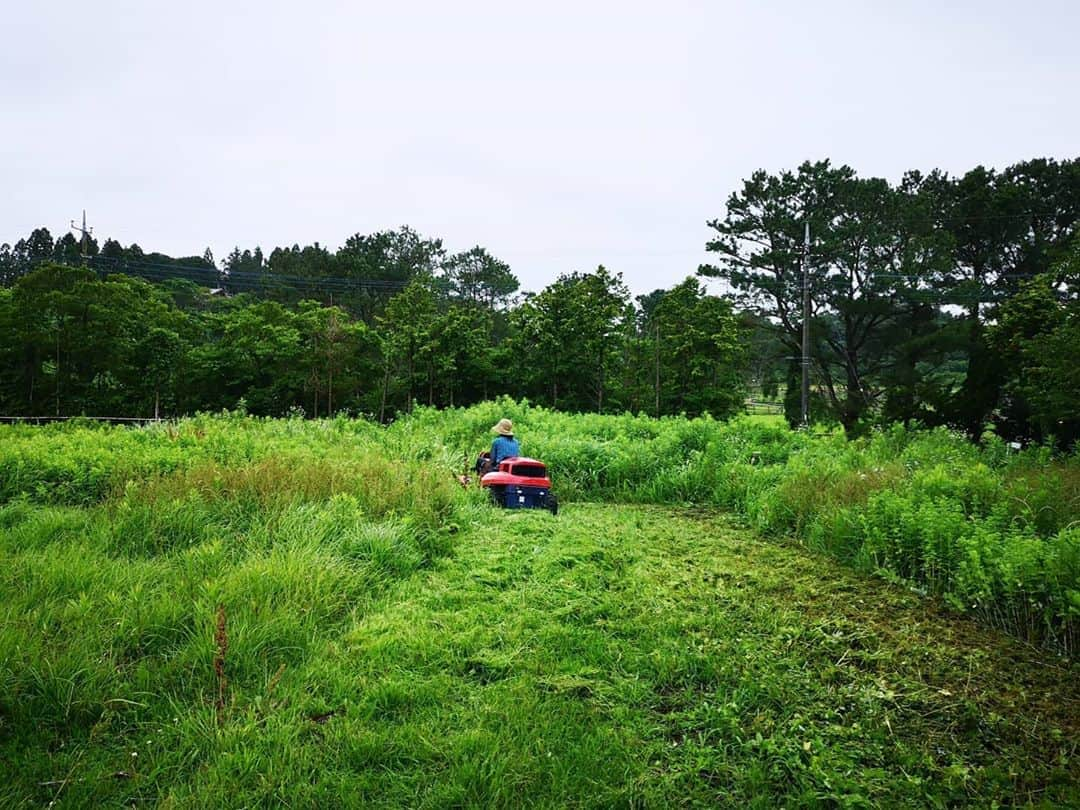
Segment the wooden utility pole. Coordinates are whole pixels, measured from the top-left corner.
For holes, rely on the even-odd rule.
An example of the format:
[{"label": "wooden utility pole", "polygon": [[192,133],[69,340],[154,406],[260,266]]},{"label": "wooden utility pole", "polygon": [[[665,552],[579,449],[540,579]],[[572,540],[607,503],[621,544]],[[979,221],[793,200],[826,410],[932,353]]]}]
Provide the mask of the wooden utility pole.
[{"label": "wooden utility pole", "polygon": [[654,391],[655,395],[655,416],[660,417],[660,327],[658,321],[655,327],[654,347],[655,375]]},{"label": "wooden utility pole", "polygon": [[810,228],[808,220],[805,225],[803,250],[802,255],[802,327],[801,378],[801,423],[804,428],[809,426],[809,397],[810,343],[810,294],[809,271]]}]

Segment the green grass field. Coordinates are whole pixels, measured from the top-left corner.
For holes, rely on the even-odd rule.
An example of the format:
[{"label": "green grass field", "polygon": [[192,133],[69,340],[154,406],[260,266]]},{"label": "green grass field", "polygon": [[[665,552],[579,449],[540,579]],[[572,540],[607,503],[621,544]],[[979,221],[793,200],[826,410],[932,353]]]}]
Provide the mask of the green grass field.
[{"label": "green grass field", "polygon": [[[423,412],[387,430],[346,420],[318,423],[207,418],[141,431],[93,428],[9,429],[0,439],[0,760],[8,777],[0,785],[0,806],[328,807],[1065,806],[1079,804],[1080,668],[1061,648],[1071,632],[1067,608],[1030,613],[1045,622],[1038,647],[995,629],[992,610],[957,613],[902,556],[873,570],[813,535],[838,511],[862,509],[871,533],[885,493],[909,500],[919,522],[935,525],[940,570],[953,508],[936,469],[943,452],[964,468],[985,465],[954,493],[971,502],[958,543],[993,542],[994,492],[1071,493],[1071,462],[974,456],[944,437],[893,437],[859,447],[791,436],[775,427],[556,415],[516,406],[515,421],[531,426],[526,447],[552,462],[562,512],[501,512],[452,481],[462,450],[479,444],[502,405],[446,414]],[[1075,592],[1067,558],[1028,548],[1042,564],[1027,575],[1057,578],[1038,593]],[[1040,526],[1008,535],[1014,543],[1061,545],[1072,536],[1039,507]],[[815,499],[797,510],[788,489],[811,469],[819,471]],[[1004,595],[989,603],[1002,613],[1016,609]]]}]

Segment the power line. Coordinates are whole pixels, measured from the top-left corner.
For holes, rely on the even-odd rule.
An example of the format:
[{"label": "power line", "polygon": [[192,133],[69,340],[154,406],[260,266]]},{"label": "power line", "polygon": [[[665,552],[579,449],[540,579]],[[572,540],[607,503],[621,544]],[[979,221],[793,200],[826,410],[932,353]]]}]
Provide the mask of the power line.
[{"label": "power line", "polygon": [[198,279],[207,284],[247,291],[272,289],[276,286],[342,293],[371,291],[378,292],[389,292],[403,289],[408,283],[402,280],[372,279],[359,279],[331,276],[296,276],[263,271],[223,271],[216,268],[202,266],[167,264],[102,256],[89,257],[98,268],[130,275],[137,275],[160,281],[178,279],[193,280]]},{"label": "power line", "polygon": [[[333,293],[368,292],[395,292],[405,287],[407,282],[396,280],[362,280],[328,276],[318,277],[300,277],[268,272],[242,271],[226,272],[213,268],[185,265],[166,265],[159,263],[130,261],[111,257],[90,256],[91,265],[104,265],[106,269],[126,275],[141,277],[156,283],[174,280],[200,281],[207,286],[222,286],[238,292],[271,292],[276,287],[292,288],[300,291]],[[984,287],[978,290],[966,289],[962,291],[926,288],[905,290],[906,295],[928,302],[944,304],[991,303],[1000,299],[1005,292]],[[874,274],[871,278],[923,281],[928,279],[898,274]],[[1029,278],[1023,274],[1008,274],[1008,277]]]},{"label": "power line", "polygon": [[[848,219],[847,222],[870,222],[900,224],[925,224],[938,225],[946,223],[954,224],[988,221],[1028,220],[1040,218],[1061,218],[1064,214],[1059,210],[1030,210],[1020,213],[959,216],[885,217],[880,215],[865,219]],[[799,215],[789,210],[768,212],[761,209],[759,217],[781,215],[789,215],[794,223]],[[1075,225],[1077,221],[1075,217],[1064,223],[1064,227]],[[844,225],[842,214],[830,220]],[[722,222],[722,219],[713,219],[706,222]]]}]

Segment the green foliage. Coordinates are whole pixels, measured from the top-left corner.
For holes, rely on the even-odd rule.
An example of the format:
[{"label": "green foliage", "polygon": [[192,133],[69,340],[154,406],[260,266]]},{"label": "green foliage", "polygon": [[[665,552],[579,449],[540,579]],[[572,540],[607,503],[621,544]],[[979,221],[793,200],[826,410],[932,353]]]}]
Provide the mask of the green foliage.
[{"label": "green foliage", "polygon": [[517,372],[524,382],[524,392],[548,402],[554,408],[605,411],[605,396],[610,395],[612,368],[616,362],[620,323],[627,311],[629,294],[620,275],[600,266],[593,272],[564,274],[542,291],[529,299],[514,313],[515,339],[511,344],[519,366]]},{"label": "green foliage", "polygon": [[[949,622],[911,593],[850,575],[789,545],[758,543],[731,523],[668,509],[571,504],[562,515],[496,513],[456,489],[453,512],[439,521],[461,526],[452,556],[425,551],[408,516],[375,520],[359,494],[307,495],[288,479],[276,500],[259,475],[206,492],[195,475],[125,490],[98,508],[41,507],[21,499],[0,507],[0,756],[10,769],[0,789],[1,804],[126,805],[134,798],[174,807],[325,806],[711,806],[737,801],[749,807],[820,805],[936,806],[1034,801],[1067,806],[1077,798],[1071,741],[1076,682],[1068,663],[1038,661],[1029,648]],[[300,439],[313,446],[306,463],[340,440],[358,455],[386,440],[411,475],[422,446],[408,433],[321,436],[337,424],[234,420],[234,427],[292,449]],[[223,685],[214,670],[224,638]],[[599,441],[608,432],[599,422],[589,429]]]},{"label": "green foliage", "polygon": [[[994,323],[996,304],[1014,297],[1024,280],[1045,273],[1057,280],[1068,275],[1054,268],[1067,257],[1080,220],[1080,161],[1036,159],[1019,163],[999,172],[979,166],[956,178],[937,171],[908,173],[895,185],[881,178],[861,178],[848,166],[835,167],[828,161],[806,162],[793,171],[755,172],[728,198],[725,215],[708,223],[716,234],[706,247],[716,255],[716,264],[701,266],[699,273],[722,278],[734,289],[741,304],[769,325],[790,356],[801,356],[802,310],[802,253],[805,224],[810,226],[812,241],[808,274],[811,300],[810,333],[815,389],[826,393],[828,409],[853,437],[864,429],[867,414],[881,413],[887,420],[951,425],[978,440],[989,420],[1010,437],[1047,433],[1049,422],[1071,422],[1072,380],[1064,385],[1063,397],[1041,397],[1037,414],[1016,399],[1044,389],[1009,382],[1027,366],[1040,367],[1037,353],[1024,357],[1012,369],[987,341],[987,326]],[[1063,333],[1044,347],[1058,356],[1075,345],[1075,335]],[[1056,367],[1045,375],[1052,390],[1067,369]]]},{"label": "green foliage", "polygon": [[[558,491],[564,499],[714,506],[741,513],[756,529],[768,535],[789,536],[864,570],[898,577],[1023,638],[1072,652],[1079,641],[1074,594],[1080,593],[1080,581],[1070,564],[1074,522],[1080,514],[1080,468],[1074,458],[1054,460],[1038,447],[1014,455],[1002,441],[991,441],[984,449],[945,429],[923,431],[896,426],[852,443],[837,435],[815,437],[745,420],[731,422],[667,417],[570,415],[507,400],[451,411],[420,410],[394,428],[419,431],[461,451],[484,444],[489,426],[503,416],[513,419],[526,453],[544,459],[554,471]],[[1004,568],[1003,548],[1025,548],[1028,562]]]},{"label": "green foliage", "polygon": [[[90,505],[126,494],[154,504],[225,501],[255,511],[289,500],[315,501],[341,494],[357,498],[365,513],[382,519],[408,515],[419,527],[436,527],[453,502],[443,484],[489,441],[489,427],[504,416],[513,418],[526,453],[545,459],[552,469],[561,499],[708,506],[734,510],[767,535],[791,536],[864,570],[887,572],[1025,638],[1069,651],[1077,646],[1075,529],[1080,507],[1080,472],[1074,459],[1052,460],[1039,448],[1012,455],[1001,441],[981,449],[945,430],[919,431],[896,427],[852,443],[834,435],[816,437],[746,420],[723,423],[710,418],[571,415],[505,399],[468,408],[440,411],[423,407],[384,430],[365,422],[340,419],[314,423],[210,416],[142,430],[108,430],[90,426],[6,427],[0,429],[0,499],[28,498],[57,505]],[[413,479],[407,484],[385,456],[407,458]],[[173,542],[146,528],[147,549],[168,548]]]},{"label": "green foliage", "polygon": [[[567,409],[614,410],[626,403],[656,403],[661,412],[732,414],[742,406],[741,353],[737,322],[728,303],[704,292],[692,278],[675,289],[653,317],[662,334],[658,348],[655,329],[636,332],[637,318],[620,277],[605,270],[566,276],[510,313],[504,308],[516,282],[504,264],[478,249],[449,259],[442,276],[432,275],[441,247],[418,243],[411,232],[384,239],[352,239],[343,250],[362,281],[370,251],[404,250],[392,263],[409,283],[375,308],[340,293],[336,305],[276,293],[256,278],[257,270],[243,269],[262,257],[235,253],[228,258],[232,283],[250,285],[248,294],[222,299],[181,278],[156,287],[116,272],[101,279],[89,270],[45,263],[0,292],[0,329],[10,338],[0,345],[0,409],[7,415],[167,417],[242,407],[251,414],[281,416],[298,411],[313,417],[342,412],[377,415],[382,423],[420,403],[451,406],[486,399],[498,392],[536,396]],[[307,263],[315,253],[330,262],[334,253],[295,249],[272,260]],[[410,276],[402,263],[422,262]]]},{"label": "green foliage", "polygon": [[443,265],[444,278],[452,297],[464,302],[492,309],[506,305],[511,297],[520,287],[508,264],[489,254],[483,247],[477,246],[469,250],[449,257]]},{"label": "green foliage", "polygon": [[883,334],[904,312],[896,303],[905,299],[920,277],[929,277],[943,261],[944,239],[922,215],[915,179],[908,178],[896,189],[884,180],[858,178],[850,167],[834,167],[827,161],[803,164],[795,171],[772,175],[759,170],[728,198],[726,217],[709,222],[716,235],[707,248],[719,255],[719,267],[703,266],[701,272],[726,279],[739,292],[741,302],[776,320],[783,343],[795,354],[801,355],[804,227],[808,225],[814,238],[813,260],[806,270],[812,298],[810,332],[817,377],[835,415],[852,435],[877,396],[875,372],[881,365]]},{"label": "green foliage", "polygon": [[990,341],[1006,370],[1007,431],[1014,436],[1029,434],[1040,440],[1050,440],[1065,448],[1072,447],[1080,438],[1080,420],[1077,405],[1080,400],[1080,371],[1074,360],[1080,337],[1080,239],[1076,239],[1067,257],[1050,272],[1039,275],[1021,285],[1019,291],[1000,308],[998,321],[990,332]]},{"label": "green foliage", "polygon": [[[953,433],[895,428],[854,443],[751,420],[567,414],[505,399],[455,411],[421,407],[386,428],[361,420],[270,419],[228,413],[135,429],[84,423],[0,426],[0,755],[13,776],[0,787],[2,805],[57,800],[76,806],[120,805],[133,796],[178,806],[359,802],[369,806],[711,804],[736,798],[751,806],[815,803],[986,804],[1028,794],[1064,804],[1072,800],[1068,675],[1028,660],[1028,648],[953,625],[912,593],[852,576],[788,543],[762,544],[742,527],[664,504],[725,507],[767,534],[791,536],[854,565],[943,595],[950,604],[1026,637],[1072,651],[1080,606],[1080,469],[1039,449],[1015,455],[999,440],[980,450]],[[525,451],[549,462],[563,512],[499,513],[453,479],[503,415],[513,419]]]},{"label": "green foliage", "polygon": [[739,341],[739,328],[729,302],[707,294],[699,281],[690,277],[663,294],[644,323],[645,334],[653,339],[659,385],[660,413],[687,413],[695,416],[707,412],[722,418],[738,412],[744,399],[744,389],[738,372],[743,360],[743,349]]},{"label": "green foliage", "polygon": [[[998,171],[979,166],[961,176],[910,170],[896,184],[823,160],[780,172],[757,171],[731,194],[707,247],[718,259],[698,272],[726,280],[724,296],[709,295],[693,279],[631,299],[618,271],[564,272],[542,291],[515,296],[520,286],[510,266],[480,246],[449,256],[442,242],[407,227],[350,236],[337,250],[318,244],[232,250],[219,270],[211,253],[177,258],[107,239],[102,246],[39,228],[0,252],[0,413],[21,416],[94,414],[148,418],[243,407],[258,415],[364,413],[386,421],[420,403],[455,406],[507,394],[574,411],[710,414],[721,419],[738,411],[746,392],[777,400],[785,366],[801,355],[803,226],[812,226],[808,274],[813,423],[842,425],[849,437],[863,436],[873,424],[947,425],[980,442],[989,424],[1000,437],[1072,446],[1080,436],[1077,369],[1069,361],[1077,344],[1077,224],[1080,220],[1080,160],[1034,159]],[[784,411],[795,422],[799,389],[789,364]],[[150,290],[129,275],[154,282]]]}]

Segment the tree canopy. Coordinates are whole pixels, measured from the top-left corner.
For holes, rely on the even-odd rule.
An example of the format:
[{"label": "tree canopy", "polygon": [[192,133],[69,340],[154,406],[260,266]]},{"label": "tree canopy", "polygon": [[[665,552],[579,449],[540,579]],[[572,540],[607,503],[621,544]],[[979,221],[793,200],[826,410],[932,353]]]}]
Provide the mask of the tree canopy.
[{"label": "tree canopy", "polygon": [[803,234],[808,223],[812,238],[807,273],[811,302],[809,314],[814,385],[826,412],[815,415],[838,420],[851,435],[880,418],[953,425],[978,438],[991,423],[1007,434],[1028,431],[1026,416],[1002,412],[1006,368],[985,335],[1004,304],[1022,288],[1024,281],[1048,272],[1065,256],[1080,221],[1080,161],[1035,160],[1014,165],[999,173],[980,166],[955,179],[939,171],[906,173],[896,185],[880,178],[860,178],[852,168],[823,161],[776,173],[756,172],[729,198],[725,216],[708,222],[715,236],[706,244],[717,260],[698,269],[702,275],[721,279],[731,287],[738,304],[773,326],[777,337],[793,358],[801,355]]},{"label": "tree canopy", "polygon": [[[321,244],[233,248],[218,266],[210,250],[180,258],[107,239],[100,244],[40,228],[0,249],[0,408],[5,415],[164,416],[242,406],[257,414],[352,412],[387,420],[419,403],[452,407],[507,393],[567,410],[729,415],[739,411],[747,395],[784,400],[793,422],[799,407],[804,227],[812,236],[808,264],[812,418],[839,422],[851,436],[888,420],[953,426],[978,439],[988,427],[1005,437],[1073,443],[1080,435],[1072,405],[1076,400],[1077,299],[1080,162],[1037,159],[998,170],[979,167],[955,178],[941,171],[908,171],[896,183],[823,160],[776,172],[756,171],[730,195],[724,215],[708,221],[713,262],[676,285],[632,298],[620,274],[607,268],[564,272],[542,290],[523,293],[512,267],[480,244],[457,253],[409,227],[348,236],[337,249]],[[710,293],[701,277],[716,279],[723,294]]]}]

